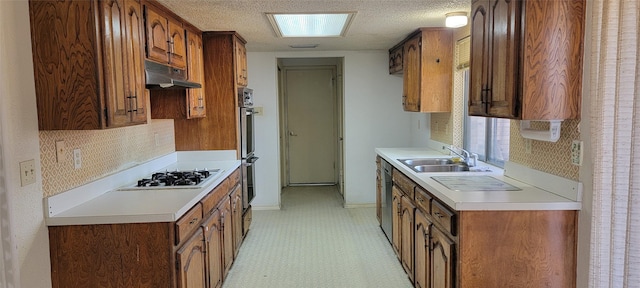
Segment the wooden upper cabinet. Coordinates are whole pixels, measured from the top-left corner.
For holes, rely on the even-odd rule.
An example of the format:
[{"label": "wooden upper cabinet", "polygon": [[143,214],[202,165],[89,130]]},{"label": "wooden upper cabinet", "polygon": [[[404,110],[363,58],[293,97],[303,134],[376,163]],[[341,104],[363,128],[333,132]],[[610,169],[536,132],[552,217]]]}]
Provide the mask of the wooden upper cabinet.
[{"label": "wooden upper cabinet", "polygon": [[403,69],[403,109],[406,111],[413,111],[415,112],[420,111],[420,72],[421,66],[420,57],[421,35],[419,35],[405,42],[403,47],[406,64]]},{"label": "wooden upper cabinet", "polygon": [[[188,29],[187,34],[187,55],[188,63],[187,68],[188,79],[193,82],[199,83],[204,86],[204,69],[202,34]],[[206,116],[206,101],[204,95],[204,88],[193,88],[187,89],[188,107],[189,111],[187,115],[187,119],[196,118],[201,118]]]},{"label": "wooden upper cabinet", "polygon": [[186,69],[187,63],[187,55],[186,34],[182,24],[176,20],[170,17],[167,17],[168,24],[169,28],[169,50],[170,54],[169,59],[169,63],[171,66],[183,69]]},{"label": "wooden upper cabinet", "polygon": [[68,130],[101,129],[146,123],[146,100],[144,92],[143,28],[142,6],[138,0],[107,0],[103,1],[29,1],[36,96],[38,111],[39,130]]},{"label": "wooden upper cabinet", "polygon": [[404,51],[403,46],[402,44],[398,44],[389,50],[389,74],[402,74],[403,72],[403,55]]},{"label": "wooden upper cabinet", "polygon": [[142,13],[142,7],[139,1],[125,0],[102,1],[104,42],[103,53],[105,62],[104,71],[108,117],[107,115],[108,126],[118,127],[136,123],[147,123],[147,112],[145,108],[147,104],[144,83],[144,21]]},{"label": "wooden upper cabinet", "polygon": [[584,1],[553,1],[537,0],[533,1],[511,0],[477,0],[472,2],[471,25],[471,82],[469,108],[469,115],[531,120],[577,119],[580,115],[584,22]]},{"label": "wooden upper cabinet", "polygon": [[147,45],[147,58],[154,61],[182,69],[186,69],[186,65],[187,61],[185,32],[182,23],[169,16],[155,10],[153,6],[145,5]]},{"label": "wooden upper cabinet", "polygon": [[168,36],[169,32],[167,19],[148,7],[145,6],[147,45],[147,58],[158,62],[165,63],[169,63],[169,53]]},{"label": "wooden upper cabinet", "polygon": [[245,44],[243,41],[236,37],[234,41],[235,51],[236,73],[236,77],[237,85],[245,88],[248,84],[247,61],[247,58]]},{"label": "wooden upper cabinet", "polygon": [[451,29],[433,28],[422,28],[413,33],[409,37],[403,44],[403,110],[414,112],[451,112],[453,57],[453,35]]},{"label": "wooden upper cabinet", "polygon": [[176,119],[174,123],[175,127],[176,151],[206,150],[234,150],[239,151],[239,118],[239,113],[237,97],[238,91],[238,76],[243,71],[238,69],[238,63],[246,63],[246,60],[238,61],[238,47],[243,47],[245,42],[241,36],[234,32],[219,32],[202,32],[204,59],[204,85],[202,89],[208,111],[207,116],[196,121],[185,119]]}]

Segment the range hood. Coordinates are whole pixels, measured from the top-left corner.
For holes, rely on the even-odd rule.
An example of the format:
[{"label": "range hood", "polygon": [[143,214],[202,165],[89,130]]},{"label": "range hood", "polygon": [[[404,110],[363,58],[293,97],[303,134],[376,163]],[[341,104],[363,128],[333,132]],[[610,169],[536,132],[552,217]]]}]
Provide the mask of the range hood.
[{"label": "range hood", "polygon": [[196,88],[200,88],[203,86],[198,83],[187,81],[186,76],[186,71],[151,61],[145,59],[146,89],[177,89]]}]

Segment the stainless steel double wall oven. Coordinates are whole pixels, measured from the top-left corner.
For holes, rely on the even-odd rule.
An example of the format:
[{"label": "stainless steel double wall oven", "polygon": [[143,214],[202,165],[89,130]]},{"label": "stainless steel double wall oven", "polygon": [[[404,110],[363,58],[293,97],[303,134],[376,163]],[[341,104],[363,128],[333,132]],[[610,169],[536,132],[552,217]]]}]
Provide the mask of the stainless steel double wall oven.
[{"label": "stainless steel double wall oven", "polygon": [[254,186],[255,182],[254,165],[258,159],[255,155],[255,137],[254,122],[253,97],[253,90],[248,88],[238,88],[238,101],[240,121],[240,131],[242,171],[243,191],[243,210],[246,210],[255,196],[255,191]]}]

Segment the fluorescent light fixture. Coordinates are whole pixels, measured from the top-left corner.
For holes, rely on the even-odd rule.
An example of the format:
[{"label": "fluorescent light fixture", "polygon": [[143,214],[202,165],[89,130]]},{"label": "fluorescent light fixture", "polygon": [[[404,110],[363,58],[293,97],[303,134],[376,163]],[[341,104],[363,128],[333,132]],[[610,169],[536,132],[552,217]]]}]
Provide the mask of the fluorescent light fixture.
[{"label": "fluorescent light fixture", "polygon": [[351,22],[357,12],[324,12],[322,13],[266,13],[266,14],[274,29],[278,37],[344,37]]},{"label": "fluorescent light fixture", "polygon": [[466,26],[468,22],[467,13],[465,12],[454,12],[450,13],[446,14],[445,26],[451,28],[456,28]]}]

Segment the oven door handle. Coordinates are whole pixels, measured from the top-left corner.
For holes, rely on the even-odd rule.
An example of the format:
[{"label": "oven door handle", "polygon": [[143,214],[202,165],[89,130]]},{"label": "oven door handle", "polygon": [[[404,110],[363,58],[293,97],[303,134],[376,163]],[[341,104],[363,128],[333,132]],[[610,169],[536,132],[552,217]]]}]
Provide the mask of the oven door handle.
[{"label": "oven door handle", "polygon": [[256,162],[259,158],[260,157],[256,157],[255,156],[251,157],[246,160],[247,162],[248,163],[252,164]]}]

